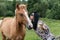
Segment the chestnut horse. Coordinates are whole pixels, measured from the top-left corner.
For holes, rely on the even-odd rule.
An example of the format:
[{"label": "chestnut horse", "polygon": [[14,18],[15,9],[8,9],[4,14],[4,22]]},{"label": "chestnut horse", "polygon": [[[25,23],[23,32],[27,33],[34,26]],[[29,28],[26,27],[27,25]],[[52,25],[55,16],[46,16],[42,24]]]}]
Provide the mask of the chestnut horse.
[{"label": "chestnut horse", "polygon": [[2,36],[2,40],[24,40],[26,29],[26,25],[30,25],[28,27],[32,28],[33,26],[31,22],[31,21],[28,16],[27,11],[26,5],[22,4],[17,4],[16,6],[15,13],[15,17],[13,18],[4,18],[2,22],[1,29]]}]

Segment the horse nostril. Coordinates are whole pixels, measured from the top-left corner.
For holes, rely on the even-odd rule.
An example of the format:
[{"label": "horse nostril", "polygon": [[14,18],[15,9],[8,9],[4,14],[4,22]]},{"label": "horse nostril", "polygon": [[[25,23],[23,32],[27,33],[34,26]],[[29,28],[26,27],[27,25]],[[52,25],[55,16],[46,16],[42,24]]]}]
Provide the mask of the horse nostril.
[{"label": "horse nostril", "polygon": [[28,28],[30,31],[32,29],[30,25]]}]

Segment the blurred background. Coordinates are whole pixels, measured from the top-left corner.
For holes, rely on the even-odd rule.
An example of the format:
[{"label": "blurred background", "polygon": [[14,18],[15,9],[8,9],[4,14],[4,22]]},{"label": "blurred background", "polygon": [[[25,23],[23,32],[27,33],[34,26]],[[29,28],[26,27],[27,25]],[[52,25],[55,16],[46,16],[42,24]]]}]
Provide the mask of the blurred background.
[{"label": "blurred background", "polygon": [[14,16],[15,12],[14,14],[15,10],[15,7],[16,3],[21,3],[19,4],[23,3],[26,4],[29,12],[29,14],[35,11],[37,11],[40,16],[40,17],[45,18],[58,19],[60,19],[60,0],[0,0],[0,15],[1,17]]}]

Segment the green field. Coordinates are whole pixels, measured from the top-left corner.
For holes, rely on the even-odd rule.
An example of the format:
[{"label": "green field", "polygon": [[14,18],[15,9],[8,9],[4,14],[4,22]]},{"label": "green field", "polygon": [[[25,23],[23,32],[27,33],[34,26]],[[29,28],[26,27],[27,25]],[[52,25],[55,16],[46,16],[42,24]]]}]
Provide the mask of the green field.
[{"label": "green field", "polygon": [[[60,35],[60,20],[49,19],[45,18],[43,18],[39,19],[43,21],[49,26],[51,33],[52,33],[56,36]],[[41,40],[40,37],[38,37],[34,30],[29,30],[27,29],[26,33],[25,40]],[[2,39],[1,34],[0,35],[0,40]]]},{"label": "green field", "polygon": [[[49,19],[45,18],[41,18],[41,20],[45,22],[49,27],[51,32],[52,33],[56,36],[59,36],[60,34],[60,20]],[[40,39],[34,31],[35,30],[27,30],[25,40],[40,40]]]}]

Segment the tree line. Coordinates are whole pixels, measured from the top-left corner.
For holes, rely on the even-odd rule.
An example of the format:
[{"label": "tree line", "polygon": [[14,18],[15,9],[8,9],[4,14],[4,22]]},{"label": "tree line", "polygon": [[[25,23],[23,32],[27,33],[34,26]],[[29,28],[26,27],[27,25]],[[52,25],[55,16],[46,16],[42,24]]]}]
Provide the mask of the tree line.
[{"label": "tree line", "polygon": [[60,19],[60,0],[28,0],[28,9],[30,13],[35,12],[33,11],[37,11],[40,16],[41,17],[54,19]]},{"label": "tree line", "polygon": [[24,2],[14,0],[12,1],[2,1],[0,0],[0,16],[14,16],[15,15],[14,11],[15,12],[16,3],[26,3],[27,5],[27,6],[29,13],[30,14],[35,11],[37,11],[40,16],[40,17],[47,18],[56,19],[60,19],[60,0],[28,0],[27,2],[24,0],[22,1]]}]

